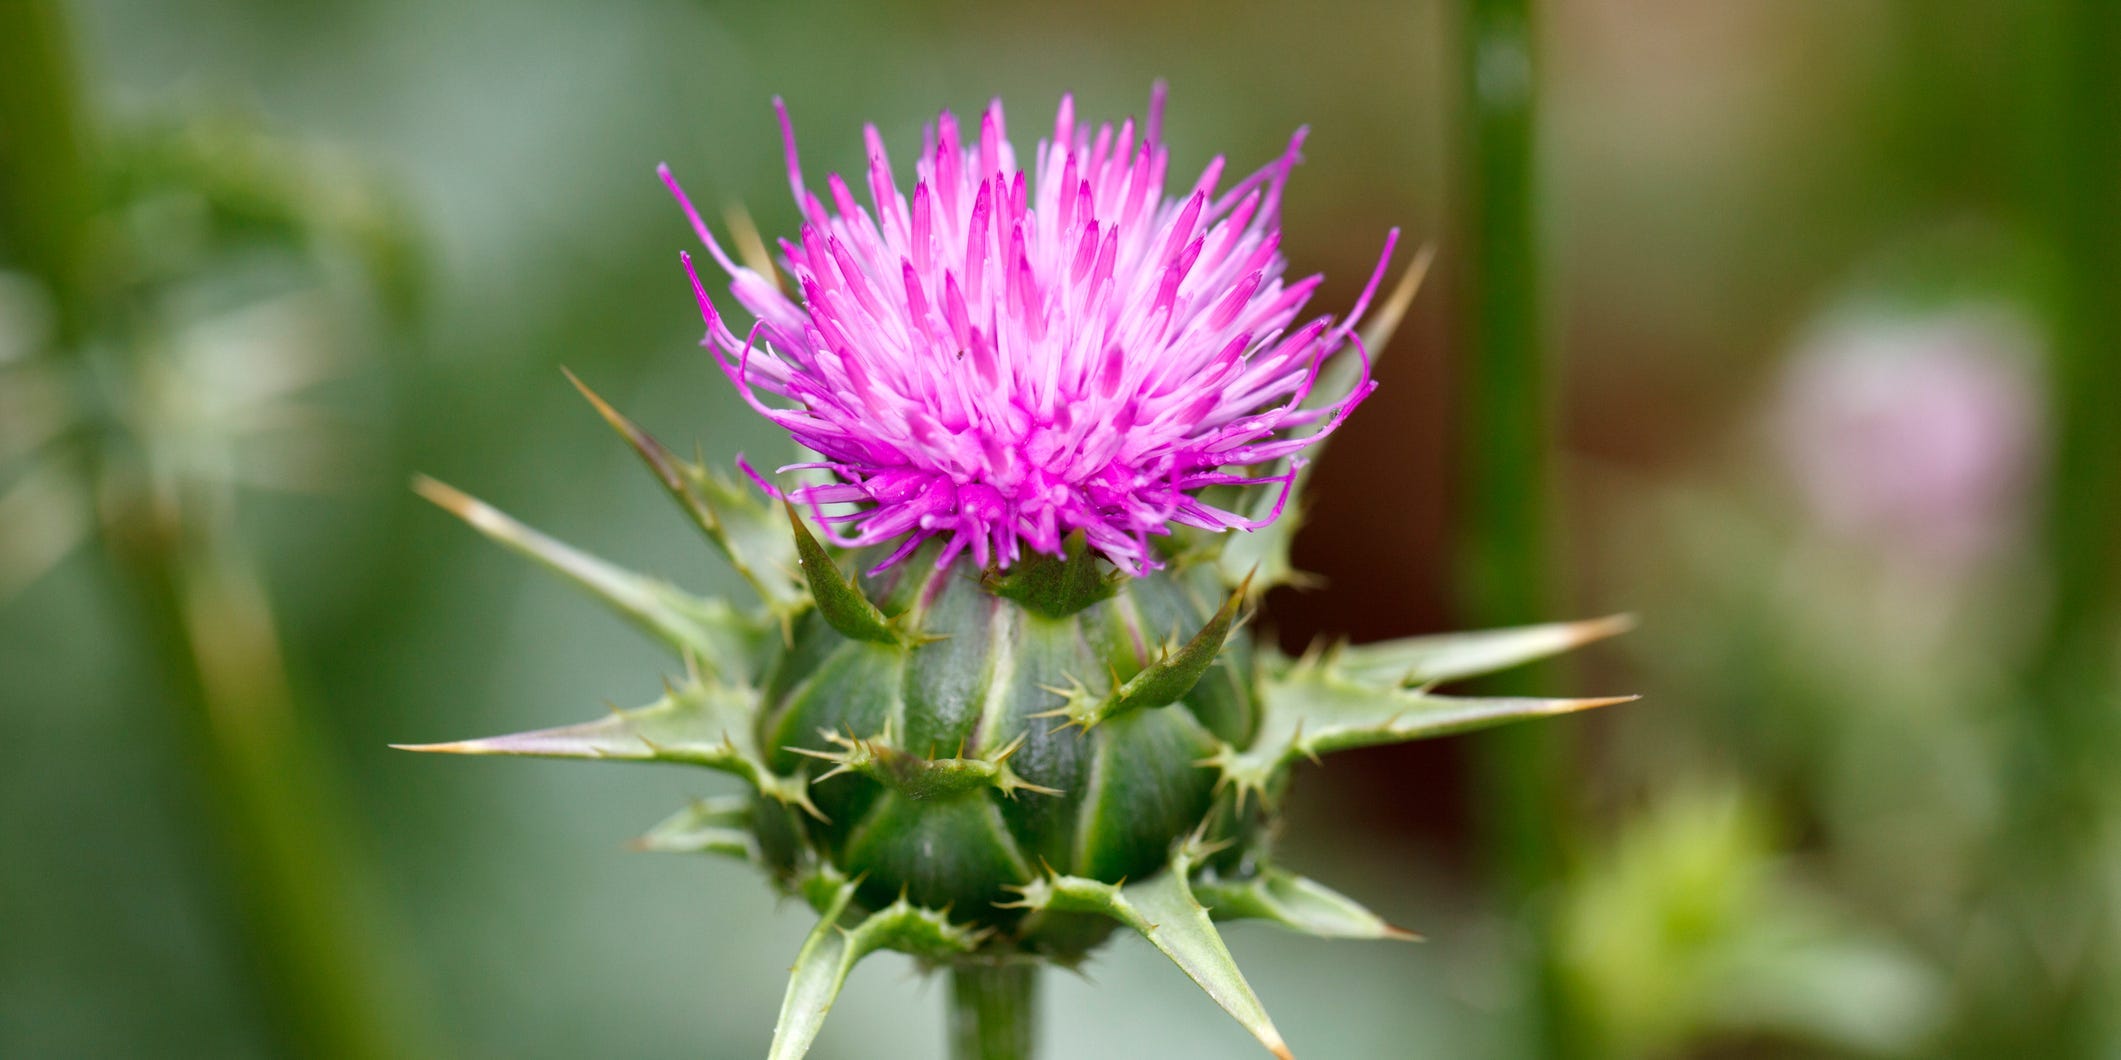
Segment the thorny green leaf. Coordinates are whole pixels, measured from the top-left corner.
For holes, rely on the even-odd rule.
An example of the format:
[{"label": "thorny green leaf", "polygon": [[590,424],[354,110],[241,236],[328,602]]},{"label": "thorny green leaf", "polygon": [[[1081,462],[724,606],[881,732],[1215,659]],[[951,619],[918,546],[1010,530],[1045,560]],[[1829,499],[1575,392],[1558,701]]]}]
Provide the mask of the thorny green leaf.
[{"label": "thorny green leaf", "polygon": [[865,956],[880,949],[898,950],[926,960],[944,960],[973,952],[985,934],[951,923],[943,913],[914,906],[902,899],[849,927],[842,926],[856,886],[853,881],[841,881],[821,904],[821,919],[798,953],[777,1023],[768,1060],[797,1060],[807,1054],[852,968]]},{"label": "thorny green leaf", "polygon": [[1367,684],[1411,686],[1436,685],[1499,671],[1562,653],[1628,630],[1634,625],[1630,616],[1618,615],[1597,619],[1481,631],[1418,636],[1328,650],[1328,665],[1347,677]]},{"label": "thorny green leaf", "polygon": [[901,646],[907,642],[905,636],[867,597],[856,584],[841,572],[831,555],[809,530],[792,504],[784,504],[801,570],[821,616],[836,631],[847,638]]},{"label": "thorny green leaf", "polygon": [[1104,915],[1134,929],[1171,960],[1270,1051],[1286,1060],[1292,1055],[1217,932],[1207,909],[1195,900],[1187,879],[1199,851],[1191,840],[1175,850],[1167,867],[1149,880],[1121,887],[1077,876],[1053,875],[1038,879],[1020,889],[1023,897],[1011,907]]},{"label": "thorny green leaf", "polygon": [[1246,880],[1203,879],[1194,881],[1192,889],[1195,896],[1217,920],[1261,919],[1271,921],[1299,932],[1323,938],[1417,940],[1420,936],[1393,926],[1349,898],[1308,878],[1268,865]]},{"label": "thorny green leaf", "polygon": [[614,711],[610,716],[590,722],[481,739],[429,745],[392,745],[404,750],[471,755],[491,755],[629,761],[652,761],[702,766],[738,775],[762,793],[815,814],[802,779],[779,776],[767,766],[753,731],[757,692],[695,678],[668,689],[663,697],[644,707]]},{"label": "thorny green leaf", "polygon": [[758,842],[752,830],[751,797],[739,795],[697,800],[657,824],[633,842],[633,849],[649,852],[719,854],[755,863],[759,861]]},{"label": "thorny green leaf", "polygon": [[[1312,654],[1293,662],[1283,661],[1268,665],[1260,683],[1262,722],[1251,746],[1241,751],[1227,745],[1203,764],[1221,769],[1224,783],[1236,786],[1240,799],[1251,793],[1268,798],[1275,775],[1298,759],[1356,747],[1415,740],[1470,731],[1523,719],[1551,716],[1630,701],[1634,696],[1589,699],[1449,696],[1402,686],[1400,670],[1346,672],[1327,655]],[[1518,663],[1536,656],[1515,657]]]},{"label": "thorny green leaf", "polygon": [[1029,610],[1050,618],[1065,618],[1114,595],[1125,575],[1109,568],[1088,546],[1086,534],[1078,528],[1064,539],[1064,556],[1056,557],[1032,550],[1006,571],[990,569],[983,577],[983,583],[991,593],[1017,601]]},{"label": "thorny green leaf", "polygon": [[916,801],[946,799],[992,787],[1011,799],[1019,789],[1056,797],[1063,793],[1057,789],[1027,782],[1010,769],[1006,761],[1020,750],[1028,737],[1024,734],[983,757],[927,757],[903,750],[895,745],[888,730],[873,739],[860,739],[829,732],[821,734],[839,750],[822,751],[790,746],[787,751],[833,763],[835,768],[813,779],[815,784],[845,773],[859,773]]},{"label": "thorny green leaf", "polygon": [[755,682],[768,652],[765,629],[721,600],[698,598],[666,583],[624,569],[537,532],[496,509],[438,481],[419,476],[414,483],[417,492],[493,540],[537,562],[583,588],[637,626],[666,643],[693,664],[734,681]]},{"label": "thorny green leaf", "polygon": [[1078,678],[1070,688],[1047,688],[1065,699],[1064,706],[1032,717],[1066,717],[1065,725],[1076,725],[1086,731],[1112,716],[1138,709],[1167,706],[1188,694],[1220,655],[1248,593],[1249,581],[1240,584],[1225,603],[1184,646],[1166,650],[1164,654],[1131,678],[1103,696],[1091,694]]},{"label": "thorny green leaf", "polygon": [[793,573],[797,559],[789,537],[781,531],[769,505],[708,471],[702,464],[680,458],[597,395],[570,371],[566,376],[599,413],[635,450],[673,499],[707,535],[732,566],[754,588],[772,614],[785,624],[808,603]]}]

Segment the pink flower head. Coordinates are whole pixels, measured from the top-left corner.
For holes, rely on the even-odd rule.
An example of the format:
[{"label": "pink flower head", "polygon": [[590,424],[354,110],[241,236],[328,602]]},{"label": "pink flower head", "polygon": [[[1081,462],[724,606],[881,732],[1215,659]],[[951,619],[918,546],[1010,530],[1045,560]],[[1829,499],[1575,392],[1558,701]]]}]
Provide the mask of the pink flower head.
[{"label": "pink flower head", "polygon": [[[1078,125],[1071,97],[1061,100],[1051,140],[1040,141],[1027,174],[1006,135],[1000,102],[989,104],[969,145],[947,110],[926,131],[911,196],[900,191],[875,127],[867,127],[866,207],[838,174],[827,178],[828,203],[805,186],[785,108],[777,99],[793,193],[804,220],[798,240],[779,244],[801,301],[725,254],[671,176],[661,174],[756,325],[744,339],[727,328],[685,257],[708,333],[703,341],[746,401],[821,459],[780,469],[828,470],[834,481],[795,487],[787,495],[817,511],[844,547],[904,541],[877,569],[897,563],[930,537],[943,537],[939,566],[969,549],[976,563],[1008,565],[1027,549],[1059,555],[1070,531],[1131,575],[1160,565],[1149,540],[1177,523],[1213,531],[1259,529],[1282,512],[1304,449],[1323,438],[1376,387],[1353,329],[1381,279],[1397,230],[1351,315],[1296,321],[1321,276],[1285,282],[1278,221],[1281,197],[1305,134],[1299,129],[1280,159],[1222,191],[1220,156],[1182,193],[1167,195],[1159,84],[1144,124]],[[1256,520],[1205,503],[1196,491],[1215,485],[1279,486],[1272,514]],[[1351,344],[1363,362],[1359,381],[1337,400],[1307,403],[1324,362]]]},{"label": "pink flower head", "polygon": [[1811,336],[1787,364],[1774,412],[1775,439],[1811,515],[1822,528],[1838,537],[1884,550],[1901,562],[1938,564],[1948,571],[1995,552],[2023,530],[2017,517],[2039,483],[2042,402],[2033,368],[2041,355],[2039,335],[2020,313],[2008,307],[1973,304],[1919,314],[1870,311],[1830,321]]}]

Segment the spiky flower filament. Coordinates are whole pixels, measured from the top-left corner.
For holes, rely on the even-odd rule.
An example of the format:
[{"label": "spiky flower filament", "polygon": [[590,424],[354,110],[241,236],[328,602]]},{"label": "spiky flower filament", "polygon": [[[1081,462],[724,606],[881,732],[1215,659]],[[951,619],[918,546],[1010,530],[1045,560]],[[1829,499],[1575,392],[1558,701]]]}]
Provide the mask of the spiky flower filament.
[{"label": "spiky flower filament", "polygon": [[[1281,512],[1257,520],[1211,505],[1198,491],[1224,485],[1276,487],[1285,501],[1303,451],[1329,433],[1375,388],[1354,327],[1376,290],[1398,234],[1389,234],[1377,269],[1348,317],[1297,321],[1321,276],[1286,281],[1279,232],[1280,202],[1305,134],[1299,129],[1279,159],[1225,189],[1219,155],[1183,193],[1167,194],[1160,85],[1143,124],[1081,125],[1067,96],[1028,173],[1019,166],[998,100],[982,114],[976,139],[967,145],[949,111],[927,129],[911,195],[901,192],[876,127],[866,127],[868,207],[836,173],[827,179],[828,204],[805,185],[785,108],[779,104],[791,188],[804,219],[799,237],[780,246],[799,298],[725,254],[666,168],[664,178],[756,327],[741,338],[725,324],[686,256],[711,351],[747,402],[820,458],[780,470],[819,469],[832,476],[788,491],[834,529],[834,543],[850,548],[900,542],[877,566],[896,564],[933,536],[942,538],[939,566],[969,552],[975,564],[1009,566],[1030,550],[1058,556],[1070,531],[1129,575],[1160,565],[1150,541],[1176,523],[1212,531],[1258,529]],[[1336,354],[1363,357],[1363,371],[1347,393],[1312,399],[1322,365]]]}]

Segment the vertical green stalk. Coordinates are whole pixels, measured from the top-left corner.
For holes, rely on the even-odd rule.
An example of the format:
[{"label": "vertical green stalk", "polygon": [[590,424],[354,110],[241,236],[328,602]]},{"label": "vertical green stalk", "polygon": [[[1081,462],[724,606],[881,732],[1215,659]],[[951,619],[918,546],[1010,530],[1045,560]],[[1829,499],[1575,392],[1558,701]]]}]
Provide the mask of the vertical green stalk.
[{"label": "vertical green stalk", "polygon": [[[2121,303],[2114,294],[2121,277],[2121,77],[2112,64],[2112,50],[2121,37],[2121,9],[2103,0],[2050,0],[2055,13],[2045,33],[2045,119],[2039,122],[2039,217],[2060,263],[2052,313],[2055,326],[2049,392],[2053,437],[2053,475],[2044,541],[2055,589],[2040,665],[2043,670],[2072,669],[2113,628],[2121,571],[2121,422],[2113,404],[2121,389]],[[2066,706],[2052,704],[2062,724],[2079,725]]]},{"label": "vertical green stalk", "polygon": [[1028,1060],[1035,1054],[1037,967],[1028,963],[970,964],[956,966],[951,970],[952,992],[949,1028],[952,1060]]},{"label": "vertical green stalk", "polygon": [[79,336],[87,277],[82,262],[85,244],[81,231],[89,214],[93,189],[86,164],[87,140],[65,17],[51,0],[0,0],[0,99],[0,261],[11,257],[13,266],[46,279],[56,300],[59,344],[69,348]]},{"label": "vertical green stalk", "polygon": [[2012,1050],[2057,1057],[2109,1055],[2121,1027],[2112,1010],[2121,987],[2121,919],[2110,890],[2114,755],[2121,753],[2115,645],[2121,613],[2121,426],[2112,404],[2121,390],[2121,303],[2113,296],[2121,261],[2121,74],[2110,61],[2114,41],[2121,40],[2121,8],[2103,0],[2048,0],[2031,6],[2019,24],[2028,44],[2025,172],[2029,211],[2057,266],[2050,291],[2051,351],[2047,383],[2052,463],[2041,545],[2052,595],[2022,704],[2021,751],[2011,785],[2013,817],[2001,853],[2010,874],[2004,882],[2028,938],[2062,923],[2083,949],[2061,969],[2030,952],[2020,962],[2043,980],[2045,1006],[1994,1006],[2019,1018]]},{"label": "vertical green stalk", "polygon": [[[1551,376],[1544,344],[1540,261],[1536,225],[1536,73],[1532,0],[1467,0],[1463,13],[1460,56],[1464,109],[1462,191],[1466,221],[1461,248],[1465,317],[1458,445],[1462,594],[1470,617],[1481,626],[1542,621],[1547,615],[1547,579]],[[1528,899],[1557,876],[1566,755],[1560,726],[1514,726],[1480,736],[1475,746],[1484,845],[1504,894],[1517,903],[1535,935],[1537,1044],[1546,1055],[1562,1055],[1570,1042],[1543,915]],[[1522,673],[1510,681],[1511,688],[1538,677]]]},{"label": "vertical green stalk", "polygon": [[185,759],[209,818],[206,830],[245,945],[254,988],[282,1051],[294,1055],[364,1060],[426,1055],[434,1044],[414,1031],[407,978],[397,965],[384,919],[369,900],[365,867],[344,838],[349,832],[336,792],[304,738],[265,590],[248,556],[223,532],[201,533],[194,524],[211,521],[194,510],[183,525],[134,509],[111,521],[103,542],[122,574],[162,664],[164,693],[181,715]]},{"label": "vertical green stalk", "polygon": [[[1534,217],[1533,70],[1529,31],[1531,0],[1469,0],[1463,43],[1468,106],[1466,210],[1471,223],[1463,246],[1467,311],[1459,448],[1463,595],[1476,623],[1496,626],[1546,618],[1549,376],[1542,344],[1540,282]],[[1555,801],[1556,726],[1516,726],[1482,736],[1488,775],[1482,801],[1495,808],[1491,835],[1509,881],[1522,888],[1550,876],[1554,861],[1550,822]]]}]

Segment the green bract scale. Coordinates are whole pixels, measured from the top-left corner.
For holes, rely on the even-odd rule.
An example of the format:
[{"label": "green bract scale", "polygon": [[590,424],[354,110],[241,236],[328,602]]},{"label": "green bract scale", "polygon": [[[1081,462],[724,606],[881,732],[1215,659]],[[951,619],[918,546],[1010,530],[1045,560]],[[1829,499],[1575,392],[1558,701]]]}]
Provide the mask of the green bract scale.
[{"label": "green bract scale", "polygon": [[[801,820],[805,834],[840,871],[861,880],[857,896],[874,905],[903,894],[917,904],[958,909],[965,922],[995,931],[990,947],[1076,958],[1111,925],[995,905],[1006,889],[1026,887],[1048,871],[1109,881],[1150,876],[1166,861],[1173,843],[1201,825],[1215,797],[1216,775],[1200,765],[1220,747],[1245,744],[1257,723],[1250,654],[1239,642],[1222,652],[1243,600],[1205,568],[1138,579],[1107,577],[1078,545],[1069,560],[1035,559],[1001,576],[961,561],[942,568],[916,561],[895,566],[831,609],[823,605],[797,621],[790,652],[767,680],[760,737],[775,770],[806,775],[818,814]],[[797,524],[813,586],[840,576]],[[775,852],[786,869],[794,852]]]}]

